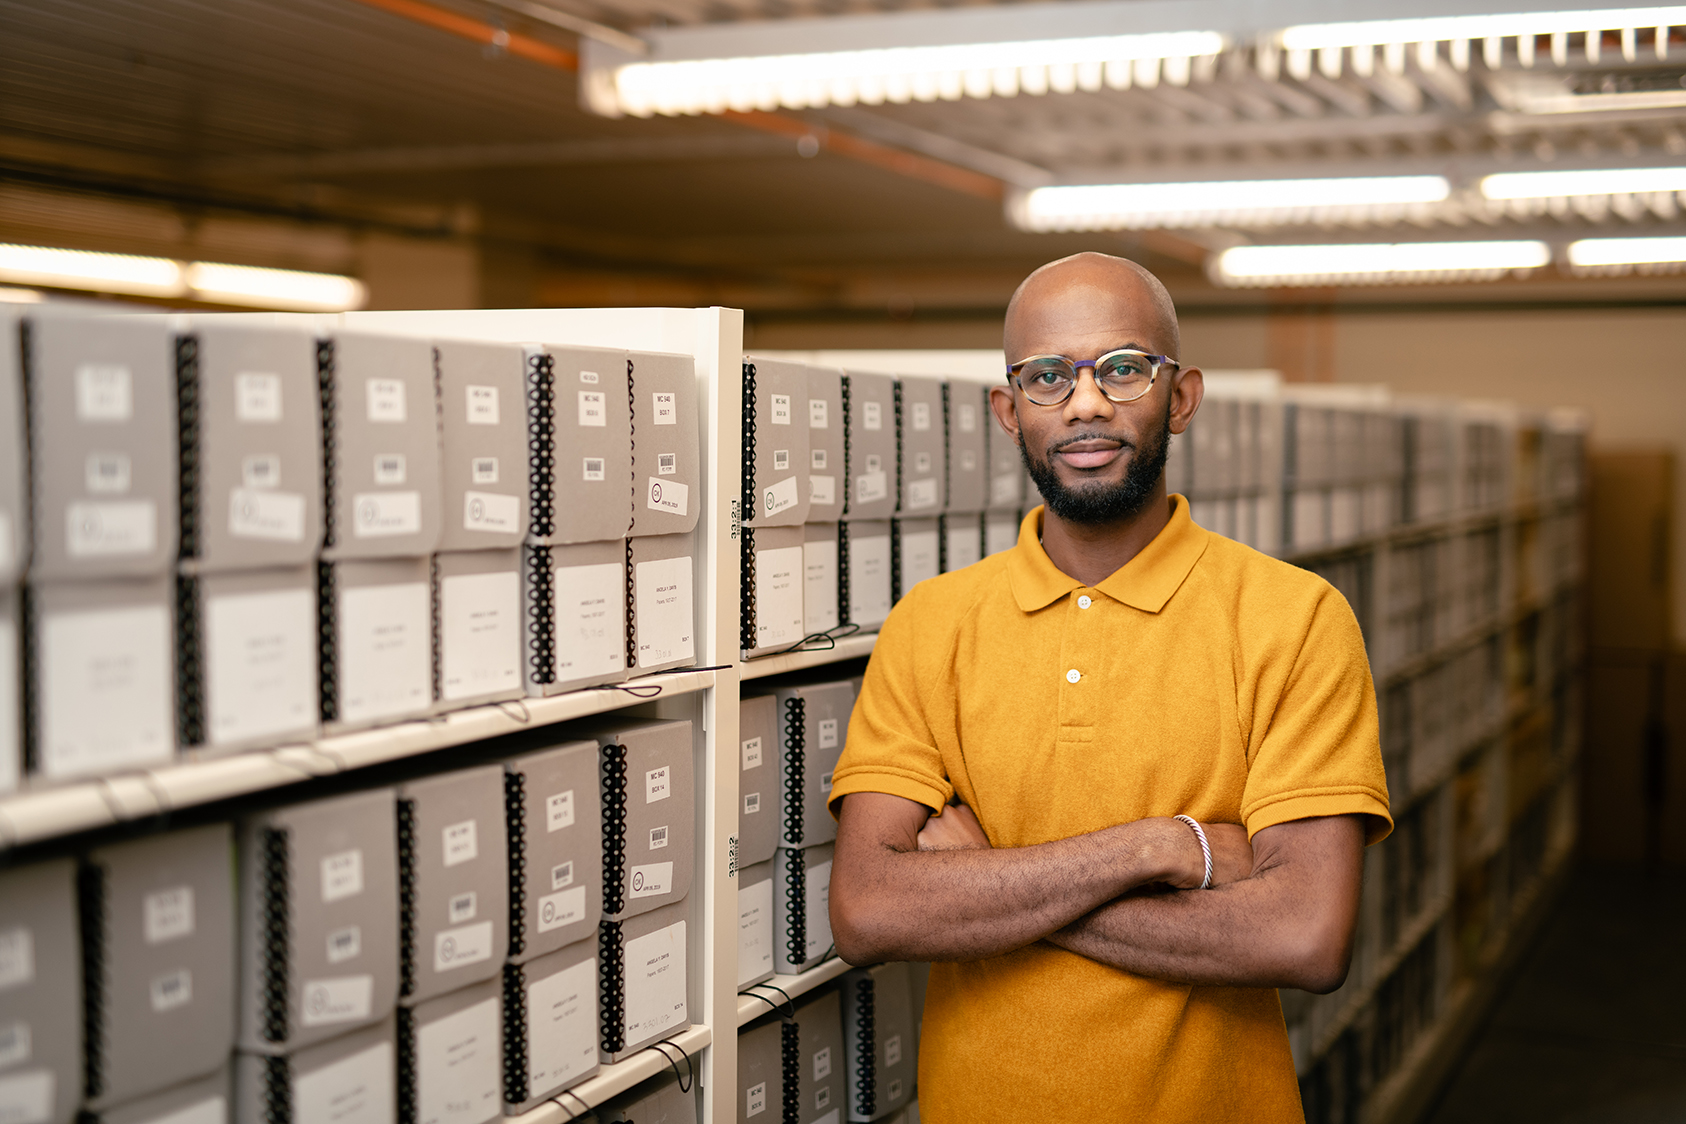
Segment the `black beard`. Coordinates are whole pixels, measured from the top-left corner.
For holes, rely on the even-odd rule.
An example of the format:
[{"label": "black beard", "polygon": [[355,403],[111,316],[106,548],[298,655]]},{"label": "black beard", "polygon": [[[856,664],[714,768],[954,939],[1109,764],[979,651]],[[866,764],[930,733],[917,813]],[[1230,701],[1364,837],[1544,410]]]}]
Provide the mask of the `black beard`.
[{"label": "black beard", "polygon": [[1123,480],[1114,485],[1099,484],[1069,488],[1062,484],[1050,461],[1041,461],[1031,456],[1024,443],[1021,430],[1019,447],[1026,469],[1041,494],[1047,509],[1062,520],[1080,525],[1102,525],[1127,521],[1137,516],[1150,500],[1163,474],[1168,459],[1170,410],[1168,404],[1165,417],[1156,431],[1144,435],[1144,445],[1135,446]]}]

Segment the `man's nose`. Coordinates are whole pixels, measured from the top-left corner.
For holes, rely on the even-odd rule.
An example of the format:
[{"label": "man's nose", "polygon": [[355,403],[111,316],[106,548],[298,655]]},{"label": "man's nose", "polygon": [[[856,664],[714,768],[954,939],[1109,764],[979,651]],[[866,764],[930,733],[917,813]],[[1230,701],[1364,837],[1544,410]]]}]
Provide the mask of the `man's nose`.
[{"label": "man's nose", "polygon": [[1071,396],[1067,401],[1065,413],[1067,421],[1074,422],[1110,419],[1114,414],[1113,404],[1102,391],[1095,377],[1093,364],[1080,366],[1076,370],[1076,385]]}]

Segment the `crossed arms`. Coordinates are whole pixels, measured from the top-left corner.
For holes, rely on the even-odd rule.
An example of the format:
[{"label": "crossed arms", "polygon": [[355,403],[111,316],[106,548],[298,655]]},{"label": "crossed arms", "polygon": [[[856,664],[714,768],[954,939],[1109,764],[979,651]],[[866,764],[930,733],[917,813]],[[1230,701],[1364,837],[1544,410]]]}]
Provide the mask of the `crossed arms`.
[{"label": "crossed arms", "polygon": [[994,850],[968,808],[952,807],[933,820],[921,804],[884,793],[854,793],[842,801],[830,894],[832,928],[840,957],[857,965],[892,960],[975,960],[998,956],[1041,940],[1133,974],[1188,984],[1335,990],[1345,979],[1351,955],[1361,879],[1364,826],[1361,815],[1298,820],[1259,830],[1250,844],[1237,825],[1203,824],[1214,852],[1213,889],[1198,892],[1205,865],[1192,829],[1169,818],[1146,819],[1055,842]]}]

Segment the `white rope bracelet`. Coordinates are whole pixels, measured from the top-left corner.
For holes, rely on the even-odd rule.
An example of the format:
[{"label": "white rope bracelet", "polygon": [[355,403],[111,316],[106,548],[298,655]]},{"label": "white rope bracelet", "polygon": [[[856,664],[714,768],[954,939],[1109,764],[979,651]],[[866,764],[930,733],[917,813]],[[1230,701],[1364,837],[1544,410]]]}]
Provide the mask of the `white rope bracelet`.
[{"label": "white rope bracelet", "polygon": [[1186,824],[1194,831],[1203,855],[1204,865],[1204,877],[1199,889],[1203,890],[1211,888],[1213,873],[1213,865],[1211,849],[1206,835],[1200,824],[1193,818],[1184,814],[1179,814],[1172,818]]}]

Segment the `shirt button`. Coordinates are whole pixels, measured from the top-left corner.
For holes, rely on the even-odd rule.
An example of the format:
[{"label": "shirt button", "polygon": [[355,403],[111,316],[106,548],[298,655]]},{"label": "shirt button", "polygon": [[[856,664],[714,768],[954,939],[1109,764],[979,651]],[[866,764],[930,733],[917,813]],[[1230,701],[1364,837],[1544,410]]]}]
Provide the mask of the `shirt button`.
[{"label": "shirt button", "polygon": [[1087,595],[1083,595],[1078,598],[1078,604],[1081,609],[1086,609],[1092,606],[1092,599]]},{"label": "shirt button", "polygon": [[1066,678],[1069,683],[1075,684],[1079,682],[1081,678],[1081,673],[1076,669],[1070,669],[1066,674]]}]

